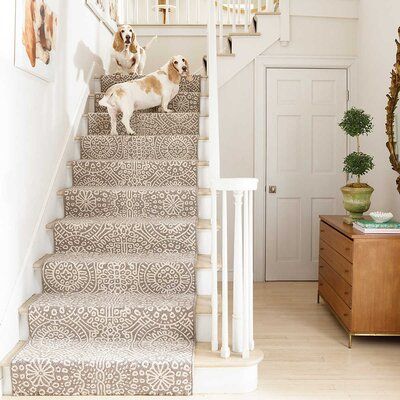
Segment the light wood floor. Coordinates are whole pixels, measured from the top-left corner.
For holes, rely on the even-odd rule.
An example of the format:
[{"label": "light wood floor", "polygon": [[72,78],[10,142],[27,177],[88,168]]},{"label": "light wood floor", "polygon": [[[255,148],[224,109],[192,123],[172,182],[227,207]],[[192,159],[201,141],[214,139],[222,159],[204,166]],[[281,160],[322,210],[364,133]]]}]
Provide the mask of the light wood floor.
[{"label": "light wood floor", "polygon": [[[221,400],[378,400],[400,400],[400,338],[376,338],[359,337],[353,338],[353,349],[347,349],[347,335],[328,310],[325,305],[316,303],[317,283],[255,283],[255,332],[256,346],[264,351],[265,357],[259,368],[259,389],[253,393],[241,395],[197,395],[190,398],[196,400],[204,399]],[[161,397],[140,397],[140,399],[160,399]],[[116,400],[123,400],[123,397],[115,397]]]},{"label": "light wood floor", "polygon": [[195,396],[194,399],[211,399],[226,400],[231,399],[270,400],[400,400],[400,338],[362,337],[353,338],[353,349],[347,349],[347,335],[328,310],[325,305],[316,303],[316,283],[279,283],[255,284],[255,332],[256,346],[264,351],[265,357],[259,368],[259,387],[256,392],[244,395]]}]

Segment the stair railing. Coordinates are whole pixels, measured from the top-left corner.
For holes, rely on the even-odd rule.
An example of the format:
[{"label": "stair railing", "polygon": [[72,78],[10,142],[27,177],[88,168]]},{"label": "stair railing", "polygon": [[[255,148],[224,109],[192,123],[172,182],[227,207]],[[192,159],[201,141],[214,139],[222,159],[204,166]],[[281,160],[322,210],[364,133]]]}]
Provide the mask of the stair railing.
[{"label": "stair railing", "polygon": [[[235,178],[231,179],[217,179],[212,182],[212,263],[213,273],[212,314],[212,351],[219,351],[218,333],[219,309],[221,309],[221,345],[220,350],[222,358],[229,358],[231,352],[229,344],[229,320],[231,316],[231,336],[232,352],[240,354],[244,358],[248,358],[254,347],[253,322],[253,193],[257,188],[258,180],[254,178]],[[229,244],[228,235],[228,193],[233,193],[234,207],[234,238],[233,243]],[[228,255],[231,246],[233,250],[233,308],[232,315],[229,314],[229,298],[228,294],[229,272],[229,260]],[[218,278],[217,273],[219,252],[221,256],[221,307],[218,306]],[[218,243],[218,194],[221,194],[221,244]]]},{"label": "stair railing", "polygon": [[[137,25],[206,25],[208,18],[209,0],[121,0],[119,12],[119,22]],[[217,7],[216,11],[219,24],[232,26],[232,31],[236,32],[239,26],[243,26],[244,31],[248,32],[250,28],[253,15],[257,12],[266,11],[272,12],[279,10],[279,0],[214,0]]]}]

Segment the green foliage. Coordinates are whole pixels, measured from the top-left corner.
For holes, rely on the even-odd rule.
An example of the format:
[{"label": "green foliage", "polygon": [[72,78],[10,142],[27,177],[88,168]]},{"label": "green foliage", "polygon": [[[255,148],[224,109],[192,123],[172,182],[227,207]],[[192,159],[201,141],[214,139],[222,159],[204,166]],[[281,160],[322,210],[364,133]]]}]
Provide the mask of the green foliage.
[{"label": "green foliage", "polygon": [[349,110],[345,112],[344,117],[339,125],[345,132],[348,136],[356,137],[362,135],[367,135],[372,131],[373,127],[372,121],[372,117],[364,112],[364,110],[358,109],[353,107]]},{"label": "green foliage", "polygon": [[370,171],[374,168],[373,157],[367,154],[360,152],[353,152],[347,156],[344,160],[344,166],[343,171],[353,176],[357,176],[359,182],[359,177],[365,174]]}]

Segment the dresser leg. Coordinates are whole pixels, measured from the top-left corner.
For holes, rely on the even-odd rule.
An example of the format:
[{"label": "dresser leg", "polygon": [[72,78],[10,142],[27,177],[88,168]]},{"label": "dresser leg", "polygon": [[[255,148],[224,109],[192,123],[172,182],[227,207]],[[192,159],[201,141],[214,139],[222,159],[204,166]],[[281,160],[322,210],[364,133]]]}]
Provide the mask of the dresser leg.
[{"label": "dresser leg", "polygon": [[319,290],[317,293],[317,303],[319,304],[320,303],[320,299]]},{"label": "dresser leg", "polygon": [[348,335],[348,348],[351,349],[352,347],[352,335],[350,332]]}]

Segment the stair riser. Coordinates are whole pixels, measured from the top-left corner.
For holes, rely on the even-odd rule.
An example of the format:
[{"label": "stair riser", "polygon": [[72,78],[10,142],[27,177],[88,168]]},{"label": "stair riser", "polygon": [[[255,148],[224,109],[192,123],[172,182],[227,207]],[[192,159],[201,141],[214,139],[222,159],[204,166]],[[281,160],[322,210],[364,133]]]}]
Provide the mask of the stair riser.
[{"label": "stair riser", "polygon": [[[131,118],[130,125],[136,135],[195,135],[199,134],[199,113],[134,113]],[[92,135],[104,135],[111,134],[111,122],[108,113],[96,113],[94,114],[88,114],[88,133]],[[127,133],[125,126],[121,123],[121,115],[118,116],[117,129],[118,133],[126,135]]]},{"label": "stair riser", "polygon": [[92,262],[54,261],[44,263],[42,270],[42,287],[44,293],[122,293],[126,292],[148,294],[163,294],[167,295],[190,293],[195,293],[195,271],[193,263],[185,262],[173,262],[133,263],[112,261],[114,262]]},{"label": "stair riser", "polygon": [[[107,75],[100,78],[100,91],[105,92],[112,86],[116,84],[121,83],[127,82],[143,77],[144,75],[140,76],[126,75]],[[203,78],[199,75],[193,75],[192,80],[190,81],[183,77],[180,82],[179,91],[182,92],[199,92],[201,89],[201,82]]]},{"label": "stair riser", "polygon": [[110,186],[114,187],[129,186],[144,186],[148,187],[155,186],[197,186],[197,162],[193,161],[162,161],[158,162],[136,161],[75,161],[72,166],[73,185],[78,186]]},{"label": "stair riser", "polygon": [[[112,192],[104,190],[84,189],[77,188],[66,191],[64,198],[64,208],[66,216],[79,217],[158,217],[162,218],[167,217],[195,217],[198,215],[197,199],[197,192],[195,189],[191,190],[163,190],[153,191],[154,190],[145,191],[121,190]],[[205,209],[204,204],[202,208],[204,215]]]},{"label": "stair riser", "polygon": [[154,330],[160,336],[175,335],[177,339],[194,340],[194,308],[178,307],[154,306],[150,303],[145,306],[139,307],[115,306],[111,305],[104,307],[94,305],[64,306],[60,307],[54,306],[44,306],[32,304],[28,311],[28,317],[30,337],[36,339],[59,339],[80,340],[84,341],[92,339],[107,340],[113,340],[142,341],[151,340]]},{"label": "stair riser", "polygon": [[[186,92],[184,93],[180,93],[173,98],[167,107],[175,112],[194,112],[199,113],[201,109],[200,104],[200,92]],[[98,113],[102,113],[107,112],[107,107],[102,106],[99,104],[100,100],[104,97],[104,93],[96,93],[93,98],[94,104],[94,112]],[[149,109],[141,110],[141,112],[160,112],[162,107],[155,107]]]},{"label": "stair riser", "polygon": [[198,135],[178,135],[156,136],[118,136],[104,135],[100,136],[90,135],[81,138],[81,159],[109,159],[118,160],[123,159],[146,160],[165,160],[169,159],[174,160],[185,160],[198,159]]},{"label": "stair riser", "polygon": [[[199,122],[199,127],[198,132],[200,136],[208,137],[208,117],[201,117],[200,115]],[[85,115],[81,120],[79,128],[79,131],[82,136],[87,135],[89,135],[88,122],[89,115]],[[110,134],[110,130],[106,130],[108,131],[101,133],[97,133],[106,135]],[[156,134],[156,132],[151,133],[151,132],[148,134],[153,135],[151,134]],[[139,132],[135,132],[140,135],[140,130]],[[172,132],[173,135],[177,132]]]},{"label": "stair riser", "polygon": [[163,224],[149,223],[145,224],[135,223],[136,224],[123,223],[117,224],[104,222],[102,223],[84,223],[77,225],[62,223],[56,223],[54,227],[54,240],[55,252],[60,253],[100,253],[123,254],[147,254],[154,253],[158,254],[163,253],[176,254],[193,252],[197,252],[196,233],[196,228],[194,224],[188,223]]}]

